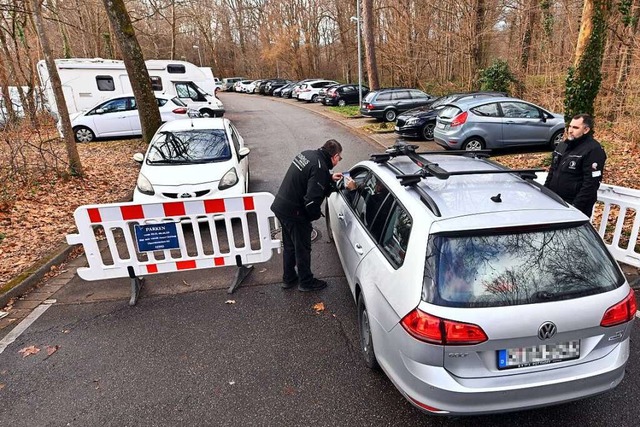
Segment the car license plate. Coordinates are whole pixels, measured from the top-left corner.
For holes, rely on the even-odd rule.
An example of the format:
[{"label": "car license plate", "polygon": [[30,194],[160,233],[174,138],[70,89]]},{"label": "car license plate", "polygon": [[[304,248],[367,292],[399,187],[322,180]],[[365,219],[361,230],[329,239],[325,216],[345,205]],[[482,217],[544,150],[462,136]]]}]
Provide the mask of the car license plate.
[{"label": "car license plate", "polygon": [[580,354],[580,340],[576,340],[561,343],[547,344],[530,347],[505,349],[497,351],[498,369],[505,369],[535,366],[579,358]]},{"label": "car license plate", "polygon": [[443,123],[437,123],[437,126],[435,126],[439,129],[445,129],[445,124]]}]

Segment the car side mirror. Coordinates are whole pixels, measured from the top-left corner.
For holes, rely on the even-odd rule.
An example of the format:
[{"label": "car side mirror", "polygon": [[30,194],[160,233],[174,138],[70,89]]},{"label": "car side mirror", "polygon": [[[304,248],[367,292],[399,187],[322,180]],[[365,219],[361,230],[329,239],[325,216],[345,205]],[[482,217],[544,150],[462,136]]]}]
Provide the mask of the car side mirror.
[{"label": "car side mirror", "polygon": [[250,152],[250,148],[246,147],[242,147],[238,152],[238,155],[240,159],[242,159],[247,156]]},{"label": "car side mirror", "polygon": [[144,155],[141,153],[135,153],[132,157],[132,159],[138,163],[142,163],[144,159]]}]

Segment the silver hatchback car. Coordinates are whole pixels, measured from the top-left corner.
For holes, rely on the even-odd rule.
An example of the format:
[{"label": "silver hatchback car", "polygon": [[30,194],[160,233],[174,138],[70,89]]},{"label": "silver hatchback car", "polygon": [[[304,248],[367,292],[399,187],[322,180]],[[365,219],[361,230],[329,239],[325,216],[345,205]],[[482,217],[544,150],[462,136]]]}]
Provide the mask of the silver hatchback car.
[{"label": "silver hatchback car", "polygon": [[529,145],[546,145],[553,149],[562,140],[565,126],[564,115],[550,112],[534,104],[515,98],[506,97],[502,98],[478,98],[451,103],[440,110],[434,132],[434,141],[445,148],[454,149],[462,149],[470,151]]},{"label": "silver hatchback car", "polygon": [[399,145],[353,167],[349,173],[358,185],[354,191],[343,188],[330,196],[327,205],[327,223],[357,307],[361,349],[367,367],[381,368],[410,403],[427,412],[438,414],[476,414],[518,410],[566,402],[611,390],[622,381],[630,349],[629,339],[636,310],[636,298],[620,269],[585,216],[534,180],[534,170],[510,170],[486,159],[484,153],[463,152],[415,153],[415,147]]}]

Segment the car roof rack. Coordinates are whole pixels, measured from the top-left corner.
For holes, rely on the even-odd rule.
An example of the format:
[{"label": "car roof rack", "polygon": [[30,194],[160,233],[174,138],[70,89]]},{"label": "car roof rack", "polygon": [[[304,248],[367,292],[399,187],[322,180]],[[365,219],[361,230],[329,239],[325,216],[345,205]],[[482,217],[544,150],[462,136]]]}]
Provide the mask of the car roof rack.
[{"label": "car roof rack", "polygon": [[[401,185],[414,187],[422,200],[432,211],[436,216],[441,216],[440,211],[436,203],[425,190],[417,186],[424,178],[434,177],[444,181],[452,176],[490,174],[514,174],[536,188],[543,193],[566,207],[568,204],[554,192],[535,181],[536,172],[545,172],[544,168],[511,169],[488,159],[490,155],[490,150],[466,151],[462,150],[450,151],[432,151],[416,152],[418,146],[409,144],[399,139],[393,146],[388,148],[384,153],[377,153],[371,154],[371,160],[376,163],[385,165],[393,169],[396,173]],[[497,167],[497,169],[454,171],[449,171],[441,167],[436,163],[427,159],[422,155],[452,155],[484,159],[491,164]],[[406,156],[421,169],[415,174],[407,174],[387,161],[400,156]]]}]

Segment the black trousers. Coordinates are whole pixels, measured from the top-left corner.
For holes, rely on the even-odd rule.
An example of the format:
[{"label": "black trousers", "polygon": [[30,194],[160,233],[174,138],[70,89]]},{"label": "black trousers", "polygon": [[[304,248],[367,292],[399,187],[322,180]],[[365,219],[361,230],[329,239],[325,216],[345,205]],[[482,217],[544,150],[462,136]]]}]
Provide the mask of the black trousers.
[{"label": "black trousers", "polygon": [[311,240],[312,226],[310,222],[300,222],[290,221],[278,217],[282,227],[283,255],[283,282],[292,282],[298,277],[300,284],[307,284],[311,282],[314,277],[311,271]]}]

